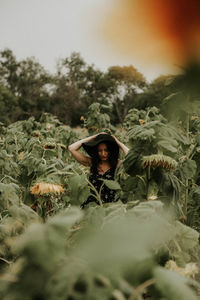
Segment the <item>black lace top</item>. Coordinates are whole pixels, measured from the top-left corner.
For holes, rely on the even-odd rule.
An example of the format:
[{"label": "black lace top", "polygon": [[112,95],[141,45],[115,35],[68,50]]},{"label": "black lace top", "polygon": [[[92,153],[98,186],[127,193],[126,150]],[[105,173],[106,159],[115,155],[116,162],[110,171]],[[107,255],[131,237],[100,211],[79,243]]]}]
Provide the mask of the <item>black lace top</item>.
[{"label": "black lace top", "polygon": [[[93,185],[98,192],[99,193],[101,188],[101,194],[100,194],[102,202],[105,203],[117,201],[115,199],[115,191],[110,189],[106,186],[102,180],[102,179],[113,180],[114,180],[114,172],[115,172],[114,168],[109,168],[104,174],[94,173],[91,172],[89,178],[90,183]],[[91,188],[91,194],[94,194],[92,195],[90,195],[87,200],[82,203],[81,208],[84,208],[84,206],[91,202],[97,202],[95,203],[99,204],[98,200],[93,196],[95,193]]]}]

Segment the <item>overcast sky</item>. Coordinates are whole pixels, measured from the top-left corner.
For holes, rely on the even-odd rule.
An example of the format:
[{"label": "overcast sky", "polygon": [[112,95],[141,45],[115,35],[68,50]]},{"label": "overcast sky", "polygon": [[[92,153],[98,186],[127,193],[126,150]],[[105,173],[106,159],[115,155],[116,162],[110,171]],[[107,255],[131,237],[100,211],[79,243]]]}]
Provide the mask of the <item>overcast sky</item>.
[{"label": "overcast sky", "polygon": [[73,51],[79,52],[84,59],[89,64],[93,64],[104,71],[111,65],[128,65],[132,64],[150,80],[159,75],[159,71],[154,68],[148,69],[143,66],[135,59],[122,52],[118,49],[115,50],[103,34],[102,27],[105,19],[116,4],[118,0],[0,0],[0,50],[6,48],[10,48],[19,60],[32,56],[36,57],[43,66],[52,73],[55,71],[56,60],[61,57],[62,58],[68,57]]}]

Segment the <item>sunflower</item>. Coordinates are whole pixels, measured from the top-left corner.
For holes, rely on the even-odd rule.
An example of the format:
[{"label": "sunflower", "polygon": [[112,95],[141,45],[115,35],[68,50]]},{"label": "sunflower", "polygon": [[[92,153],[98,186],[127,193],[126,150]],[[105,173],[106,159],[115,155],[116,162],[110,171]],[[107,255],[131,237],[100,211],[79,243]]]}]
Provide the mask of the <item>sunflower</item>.
[{"label": "sunflower", "polygon": [[199,269],[196,263],[187,263],[184,268],[177,266],[176,262],[172,260],[170,260],[166,262],[165,267],[166,268],[170,270],[174,271],[182,275],[189,277],[194,277],[195,275],[199,273]]},{"label": "sunflower", "polygon": [[64,193],[64,190],[62,185],[58,184],[47,183],[41,182],[42,183],[37,183],[32,187],[30,189],[31,193],[35,195],[53,194],[56,194],[61,195],[59,194]]},{"label": "sunflower", "polygon": [[24,152],[20,152],[18,156],[18,158],[20,161],[23,160],[24,154]]},{"label": "sunflower", "polygon": [[177,167],[177,163],[175,160],[168,156],[161,154],[152,154],[154,155],[145,156],[143,157],[142,162],[142,168],[144,169],[149,166],[152,167],[156,168],[159,167],[169,170],[173,170]]},{"label": "sunflower", "polygon": [[54,143],[46,143],[45,145],[44,143],[43,149],[45,150],[50,149],[51,150],[55,150],[56,148],[56,144]]},{"label": "sunflower", "polygon": [[145,120],[141,119],[139,119],[140,126],[141,125],[146,124]]}]

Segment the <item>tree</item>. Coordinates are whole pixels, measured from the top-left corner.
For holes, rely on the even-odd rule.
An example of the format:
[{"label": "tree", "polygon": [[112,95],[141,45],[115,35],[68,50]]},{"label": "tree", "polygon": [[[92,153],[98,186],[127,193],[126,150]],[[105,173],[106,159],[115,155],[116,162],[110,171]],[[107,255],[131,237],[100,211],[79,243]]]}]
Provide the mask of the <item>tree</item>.
[{"label": "tree", "polygon": [[108,69],[107,75],[111,83],[112,95],[110,99],[114,106],[114,110],[118,118],[118,121],[122,123],[129,109],[133,107],[137,94],[144,89],[146,85],[146,81],[144,77],[137,69],[132,66],[126,66],[122,67],[118,66],[113,66]]},{"label": "tree", "polygon": [[[13,54],[11,50],[7,49],[0,52],[0,82],[17,100],[19,108],[15,113],[14,118],[12,115],[12,120],[24,119],[32,115],[36,117],[40,116],[41,112],[45,111],[49,109],[49,89],[48,85],[51,84],[52,79],[48,73],[37,61],[34,57],[23,60],[18,62]],[[9,96],[8,99],[12,99]]]},{"label": "tree", "polygon": [[6,49],[0,52],[0,83],[7,87],[15,96],[17,92],[18,80],[18,74],[19,64],[16,59],[16,58],[13,53],[10,49]]},{"label": "tree", "polygon": [[57,73],[54,79],[55,88],[52,97],[51,96],[52,112],[55,114],[64,122],[72,126],[81,125],[80,118],[81,116],[86,114],[89,106],[93,103],[96,102],[103,104],[108,104],[108,100],[110,96],[112,91],[111,87],[112,83],[110,80],[110,78],[98,69],[95,69],[93,65],[87,65],[81,57],[79,53],[73,52],[69,58],[62,59],[58,62],[57,69]]},{"label": "tree", "polygon": [[107,73],[103,73],[103,72],[99,70],[94,68],[94,66],[88,66],[88,67],[85,73],[86,79],[86,83],[84,87],[85,91],[85,99],[89,106],[90,105],[95,102],[100,102],[98,103],[108,105],[109,101],[109,99],[112,95],[114,86],[113,87],[113,82],[110,78]]},{"label": "tree", "polygon": [[49,110],[49,105],[50,101],[49,96],[48,85],[50,85],[52,81],[51,77],[43,67],[37,62],[35,58],[28,58],[20,62],[19,66],[18,85],[17,89],[19,100],[19,104],[22,109],[23,113],[22,118],[32,115],[36,117],[40,116],[42,112]]},{"label": "tree", "polygon": [[53,79],[54,87],[53,92],[51,96],[51,105],[52,113],[57,115],[61,121],[73,126],[80,124],[80,118],[86,108],[82,100],[81,95],[81,90],[84,85],[85,79],[85,74],[86,64],[79,54],[74,52],[69,58],[60,59],[57,64],[57,72]]},{"label": "tree", "polygon": [[144,92],[139,94],[137,99],[136,100],[135,107],[139,109],[144,109],[148,107],[149,107],[157,106],[165,116],[166,112],[163,107],[162,104],[163,104],[163,100],[173,91],[171,87],[168,83],[169,83],[171,79],[171,75],[161,75],[152,81],[146,88]]},{"label": "tree", "polygon": [[6,87],[1,84],[0,87],[0,112],[1,110],[0,118],[0,122],[4,122],[7,126],[9,123],[14,121],[14,117],[15,113],[19,110],[18,104],[18,100],[16,96]]}]

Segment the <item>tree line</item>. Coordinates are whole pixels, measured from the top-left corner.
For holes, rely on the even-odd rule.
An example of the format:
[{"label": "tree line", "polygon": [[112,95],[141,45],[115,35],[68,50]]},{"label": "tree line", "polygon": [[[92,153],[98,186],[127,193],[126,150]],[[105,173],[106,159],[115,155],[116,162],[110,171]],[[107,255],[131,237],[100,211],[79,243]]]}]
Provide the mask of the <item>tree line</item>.
[{"label": "tree line", "polygon": [[18,61],[11,49],[5,49],[0,52],[0,122],[7,125],[18,120],[28,119],[30,116],[34,116],[37,121],[43,112],[51,113],[55,115],[64,123],[71,126],[77,126],[81,124],[81,116],[87,115],[88,107],[95,102],[100,103],[104,108],[109,107],[109,114],[112,124],[116,125],[123,122],[125,117],[130,109],[134,108],[141,109],[151,106],[155,106],[161,109],[162,113],[166,113],[163,101],[167,96],[173,93],[173,87],[168,82],[170,75],[160,76],[149,84],[145,78],[134,66],[112,66],[105,72],[98,69],[93,65],[88,65],[83,59],[79,53],[73,52],[69,57],[60,59],[57,64],[55,74],[50,73],[33,57]]}]

